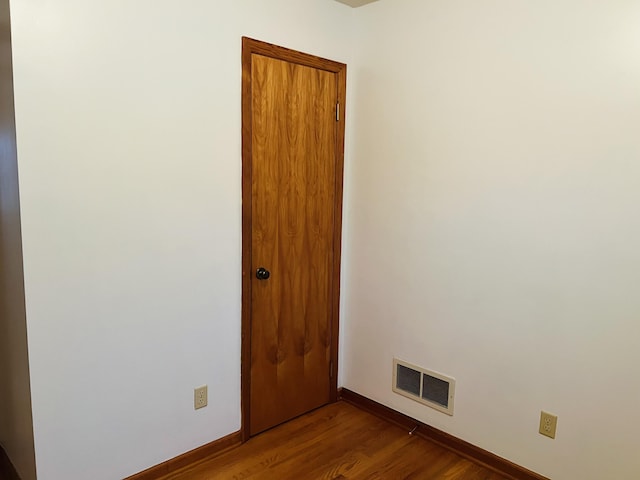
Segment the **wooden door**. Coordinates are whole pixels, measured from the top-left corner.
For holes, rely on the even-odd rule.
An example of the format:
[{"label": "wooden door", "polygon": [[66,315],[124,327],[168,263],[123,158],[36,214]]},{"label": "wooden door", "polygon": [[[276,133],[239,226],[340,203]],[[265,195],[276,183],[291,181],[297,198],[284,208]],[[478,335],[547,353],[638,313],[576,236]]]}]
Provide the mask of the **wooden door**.
[{"label": "wooden door", "polygon": [[243,93],[243,117],[244,213],[243,238],[245,249],[243,253],[243,317],[248,317],[248,352],[243,347],[243,373],[247,376],[248,400],[243,406],[250,436],[335,400],[338,295],[342,188],[343,123],[338,107],[343,91],[343,74],[327,69],[324,59],[318,66],[318,59],[250,40],[253,51],[247,55],[247,38],[245,45],[243,74],[246,78]]}]

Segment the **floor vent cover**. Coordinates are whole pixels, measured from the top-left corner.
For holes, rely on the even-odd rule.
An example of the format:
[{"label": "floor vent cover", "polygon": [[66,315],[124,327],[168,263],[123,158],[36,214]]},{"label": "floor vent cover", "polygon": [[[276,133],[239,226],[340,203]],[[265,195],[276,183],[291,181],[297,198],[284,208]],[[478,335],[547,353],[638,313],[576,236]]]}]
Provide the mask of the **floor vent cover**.
[{"label": "floor vent cover", "polygon": [[393,365],[393,383],[392,388],[394,392],[416,401],[424,404],[449,415],[453,415],[453,409],[455,389],[455,379],[443,375],[408,363],[394,358]]}]

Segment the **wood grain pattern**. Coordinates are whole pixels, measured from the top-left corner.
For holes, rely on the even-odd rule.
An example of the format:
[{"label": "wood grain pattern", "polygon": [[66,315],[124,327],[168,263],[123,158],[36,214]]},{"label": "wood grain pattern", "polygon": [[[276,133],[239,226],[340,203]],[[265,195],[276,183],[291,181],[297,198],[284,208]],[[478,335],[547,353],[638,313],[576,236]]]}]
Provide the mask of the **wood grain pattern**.
[{"label": "wood grain pattern", "polygon": [[[346,84],[346,65],[250,39],[243,38],[243,283],[242,328],[242,437],[245,441],[249,436],[328,402],[337,400],[337,358],[344,135],[344,111]],[[260,266],[270,269],[272,278],[263,282],[255,280],[255,270]],[[340,120],[335,120],[335,101],[343,105]]]},{"label": "wood grain pattern", "polygon": [[240,432],[236,432],[222,438],[155,466],[136,474],[126,478],[125,480],[154,480],[170,474],[183,468],[188,468],[205,459],[209,460],[237,446],[241,443],[241,437]]},{"label": "wood grain pattern", "polygon": [[268,280],[252,279],[251,390],[251,434],[255,434],[329,402],[330,333],[335,182],[335,124],[336,82],[333,73],[255,54],[252,63],[252,101],[253,123],[252,246],[253,270],[263,266],[272,273]]},{"label": "wood grain pattern", "polygon": [[476,463],[486,469],[499,473],[505,478],[511,480],[549,480],[549,479],[469,443],[448,434],[354,392],[344,388],[339,391],[341,399],[409,431],[417,427],[414,434],[450,450],[455,453]]},{"label": "wood grain pattern", "polygon": [[339,402],[319,409],[252,438],[246,443],[224,454],[159,478],[158,480],[223,480],[235,479],[288,480],[293,479],[334,480],[388,480],[411,479],[450,480],[506,480],[502,476],[457,455],[449,450],[422,438],[408,435],[408,431],[344,402]]},{"label": "wood grain pattern", "polygon": [[260,43],[247,38],[243,38],[242,55],[242,295],[241,318],[241,435],[243,443],[249,439],[250,412],[251,334],[252,268],[251,242],[252,208],[252,115],[251,75],[252,71],[251,62],[254,47],[254,43]]},{"label": "wood grain pattern", "polygon": [[336,128],[336,162],[335,185],[335,197],[333,251],[332,309],[331,359],[332,373],[332,381],[330,385],[330,401],[334,402],[338,401],[338,388],[337,384],[338,372],[339,332],[340,292],[342,228],[343,182],[345,136],[346,122],[346,65],[338,64],[336,70],[334,70],[337,84],[337,95],[340,108],[340,113]]}]

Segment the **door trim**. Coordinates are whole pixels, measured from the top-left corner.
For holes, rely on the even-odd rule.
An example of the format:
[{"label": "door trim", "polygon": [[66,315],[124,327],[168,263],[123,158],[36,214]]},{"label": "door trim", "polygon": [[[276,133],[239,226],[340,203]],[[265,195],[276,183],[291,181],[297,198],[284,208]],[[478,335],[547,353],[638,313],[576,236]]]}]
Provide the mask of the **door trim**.
[{"label": "door trim", "polygon": [[251,61],[253,53],[335,73],[337,80],[337,100],[340,105],[339,119],[336,123],[336,179],[332,275],[331,356],[330,402],[336,402],[339,398],[337,393],[340,277],[342,225],[343,180],[346,89],[346,65],[341,63],[292,50],[249,38],[243,36],[242,41],[242,304],[241,337],[241,437],[243,442],[249,439],[250,415],[251,341],[252,257],[251,231],[252,221],[252,132]]}]

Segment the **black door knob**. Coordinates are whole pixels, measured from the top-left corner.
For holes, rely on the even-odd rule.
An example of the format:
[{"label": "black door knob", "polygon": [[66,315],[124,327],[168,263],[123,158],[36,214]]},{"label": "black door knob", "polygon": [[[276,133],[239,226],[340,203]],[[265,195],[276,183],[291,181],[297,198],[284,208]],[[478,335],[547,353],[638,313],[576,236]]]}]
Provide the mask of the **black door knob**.
[{"label": "black door knob", "polygon": [[270,275],[270,272],[264,268],[262,267],[261,267],[256,270],[256,278],[260,280],[265,280],[269,279]]}]

